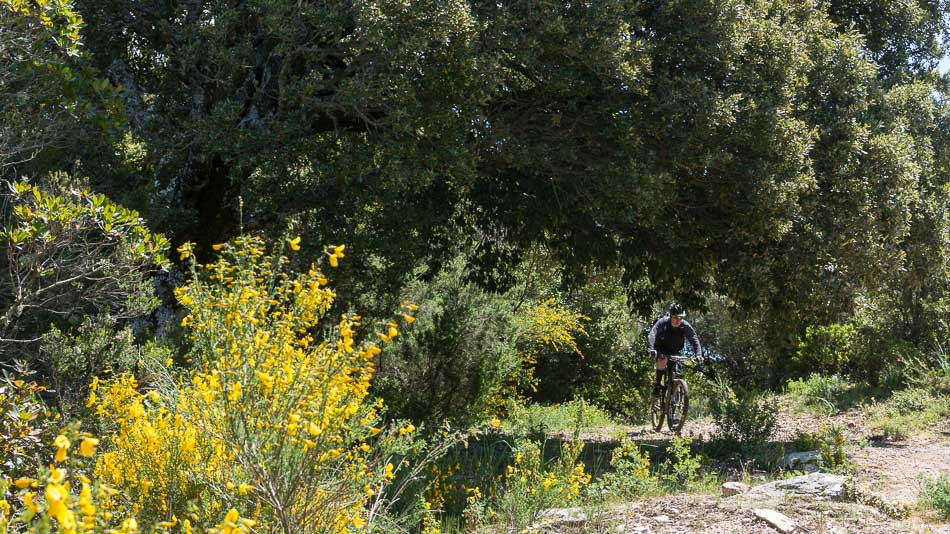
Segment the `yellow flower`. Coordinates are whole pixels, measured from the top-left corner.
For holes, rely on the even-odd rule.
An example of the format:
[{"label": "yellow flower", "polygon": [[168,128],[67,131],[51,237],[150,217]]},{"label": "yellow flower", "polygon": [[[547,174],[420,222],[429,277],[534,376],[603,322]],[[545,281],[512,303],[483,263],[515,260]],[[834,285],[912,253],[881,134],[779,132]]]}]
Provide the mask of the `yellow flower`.
[{"label": "yellow flower", "polygon": [[70,441],[64,435],[60,434],[55,439],[53,443],[57,450],[53,459],[57,462],[62,462],[66,460],[68,448],[70,447]]},{"label": "yellow flower", "polygon": [[416,318],[410,315],[406,314],[402,314],[403,319],[405,320],[407,324],[412,324],[416,319]]},{"label": "yellow flower", "polygon": [[496,417],[492,419],[490,423],[493,428],[497,428],[500,427],[501,423],[501,421]]},{"label": "yellow flower", "polygon": [[79,501],[81,513],[87,516],[95,515],[95,508],[92,504],[90,487],[87,483],[83,483],[80,495],[80,501]]},{"label": "yellow flower", "polygon": [[80,453],[84,456],[89,457],[93,455],[95,451],[95,447],[99,444],[99,440],[95,438],[89,437],[84,437],[80,445]]},{"label": "yellow flower", "polygon": [[329,257],[329,262],[331,266],[335,268],[338,267],[338,260],[344,257],[345,244],[338,246],[332,247],[334,251]]},{"label": "yellow flower", "polygon": [[220,251],[224,246],[223,242],[222,244],[214,244],[212,245],[212,249],[215,251]]},{"label": "yellow flower", "polygon": [[67,507],[63,501],[68,497],[68,492],[60,485],[55,483],[47,485],[45,492],[45,495],[48,506],[47,513],[48,516],[59,519],[64,514],[68,511]]},{"label": "yellow flower", "polygon": [[50,483],[57,484],[62,483],[64,479],[66,474],[64,469],[59,469],[54,466],[50,465],[50,474],[48,480]]},{"label": "yellow flower", "polygon": [[27,478],[19,478],[14,482],[15,486],[19,489],[25,489],[29,487],[34,483],[33,479]]},{"label": "yellow flower", "polygon": [[291,250],[296,251],[300,251],[300,246],[301,238],[302,237],[298,236],[294,238],[289,240],[289,243]]},{"label": "yellow flower", "polygon": [[184,260],[188,259],[191,255],[191,247],[190,243],[186,243],[182,245],[176,250],[180,253],[180,260],[184,261]]},{"label": "yellow flower", "polygon": [[38,507],[34,502],[34,498],[36,494],[35,492],[28,492],[23,495],[23,503],[32,514],[34,514],[38,511]]}]

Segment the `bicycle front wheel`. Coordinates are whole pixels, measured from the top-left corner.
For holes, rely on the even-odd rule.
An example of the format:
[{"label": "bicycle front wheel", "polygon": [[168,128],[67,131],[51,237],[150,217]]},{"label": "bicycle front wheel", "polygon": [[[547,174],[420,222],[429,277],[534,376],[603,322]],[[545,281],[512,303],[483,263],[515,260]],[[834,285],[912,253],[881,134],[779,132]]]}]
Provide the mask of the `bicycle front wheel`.
[{"label": "bicycle front wheel", "polygon": [[688,385],[683,379],[677,379],[673,381],[667,409],[667,422],[669,430],[675,432],[680,432],[685,423],[687,415],[689,403]]},{"label": "bicycle front wheel", "polygon": [[660,396],[654,396],[652,399],[652,404],[651,419],[653,431],[658,432],[662,430],[666,409],[665,402],[664,404],[665,395]]}]

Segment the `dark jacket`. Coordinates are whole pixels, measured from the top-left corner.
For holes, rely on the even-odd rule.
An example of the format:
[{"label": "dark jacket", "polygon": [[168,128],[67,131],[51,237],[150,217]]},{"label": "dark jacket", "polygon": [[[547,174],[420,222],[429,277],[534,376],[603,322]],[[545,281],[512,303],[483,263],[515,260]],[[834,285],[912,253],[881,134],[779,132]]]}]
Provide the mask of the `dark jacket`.
[{"label": "dark jacket", "polygon": [[667,355],[680,354],[684,347],[685,341],[689,341],[695,355],[702,356],[700,341],[694,329],[684,318],[681,323],[679,328],[675,328],[671,325],[669,315],[665,315],[658,320],[649,333],[647,344],[647,350],[655,350],[659,353]]}]

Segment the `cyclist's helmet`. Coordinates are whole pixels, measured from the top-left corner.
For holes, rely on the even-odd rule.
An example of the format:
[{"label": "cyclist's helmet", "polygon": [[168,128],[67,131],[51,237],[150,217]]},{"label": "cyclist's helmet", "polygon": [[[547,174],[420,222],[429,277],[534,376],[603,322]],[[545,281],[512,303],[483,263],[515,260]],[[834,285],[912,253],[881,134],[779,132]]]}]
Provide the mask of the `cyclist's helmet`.
[{"label": "cyclist's helmet", "polygon": [[686,312],[684,308],[681,304],[675,302],[670,304],[669,310],[669,314],[671,317],[676,316],[680,318],[686,318]]}]

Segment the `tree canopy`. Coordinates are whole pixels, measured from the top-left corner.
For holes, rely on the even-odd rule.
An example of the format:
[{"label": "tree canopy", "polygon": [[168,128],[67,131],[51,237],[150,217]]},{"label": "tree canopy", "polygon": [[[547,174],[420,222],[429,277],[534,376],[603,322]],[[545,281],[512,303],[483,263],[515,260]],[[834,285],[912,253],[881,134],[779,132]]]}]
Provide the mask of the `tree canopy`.
[{"label": "tree canopy", "polygon": [[112,173],[99,187],[133,197],[176,242],[195,240],[200,253],[244,228],[280,232],[289,224],[322,242],[346,242],[361,251],[366,265],[397,279],[421,265],[439,265],[458,252],[458,242],[472,242],[474,275],[488,287],[505,288],[530,244],[547,246],[579,280],[591,265],[622,265],[628,285],[646,279],[656,290],[631,293],[642,309],[666,294],[700,306],[709,292],[730,296],[742,310],[770,310],[786,317],[833,317],[850,309],[856,291],[882,289],[899,273],[914,269],[913,247],[945,244],[941,118],[945,112],[934,67],[940,55],[947,3],[933,0],[825,1],[703,0],[578,3],[549,0],[527,3],[460,1],[265,2],[77,0],[89,64],[121,90],[130,127],[117,151],[86,155],[85,166],[122,167],[131,145],[138,155],[134,172]]}]

